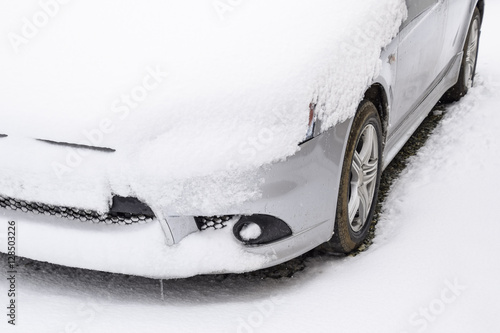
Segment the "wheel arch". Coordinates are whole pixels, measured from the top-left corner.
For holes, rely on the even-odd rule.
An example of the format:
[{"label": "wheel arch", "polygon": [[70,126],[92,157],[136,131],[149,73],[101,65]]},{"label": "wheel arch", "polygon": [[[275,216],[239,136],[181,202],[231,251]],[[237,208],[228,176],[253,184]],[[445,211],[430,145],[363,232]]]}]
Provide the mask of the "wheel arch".
[{"label": "wheel arch", "polygon": [[370,87],[364,94],[364,99],[372,102],[376,106],[381,121],[383,133],[383,143],[385,144],[387,136],[387,130],[389,122],[389,114],[388,110],[389,110],[388,98],[384,88],[380,83],[373,83]]}]

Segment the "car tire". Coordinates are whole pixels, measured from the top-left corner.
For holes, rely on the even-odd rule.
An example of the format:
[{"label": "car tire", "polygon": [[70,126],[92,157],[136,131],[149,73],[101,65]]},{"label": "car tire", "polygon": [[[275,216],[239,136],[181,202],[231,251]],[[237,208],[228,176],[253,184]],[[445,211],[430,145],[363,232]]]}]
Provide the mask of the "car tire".
[{"label": "car tire", "polygon": [[333,235],[329,244],[336,253],[347,254],[357,249],[368,236],[378,197],[378,192],[382,168],[382,152],[383,148],[382,139],[382,128],[377,109],[372,102],[365,100],[359,106],[350,131],[344,158],[337,202],[336,219]]},{"label": "car tire", "polygon": [[463,57],[458,80],[456,84],[445,93],[441,99],[442,102],[447,103],[456,102],[466,95],[469,89],[473,86],[476,69],[480,38],[481,16],[479,10],[476,8],[474,12],[466,39],[463,51]]}]

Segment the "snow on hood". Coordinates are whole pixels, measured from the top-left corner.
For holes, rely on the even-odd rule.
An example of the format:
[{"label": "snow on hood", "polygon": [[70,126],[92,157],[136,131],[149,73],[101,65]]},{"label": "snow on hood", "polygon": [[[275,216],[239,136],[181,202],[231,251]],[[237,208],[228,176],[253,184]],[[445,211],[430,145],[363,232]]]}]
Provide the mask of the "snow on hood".
[{"label": "snow on hood", "polygon": [[[157,202],[178,212],[197,211],[210,213],[260,196],[256,168],[294,154],[307,131],[309,104],[313,101],[318,104],[318,114],[324,130],[352,116],[367,87],[380,70],[380,50],[392,40],[406,14],[405,0],[367,0],[261,1],[237,2],[192,0],[188,1],[80,1],[44,0],[39,1],[5,2],[0,3],[0,32],[3,37],[0,49],[0,134],[8,134],[9,138],[0,138],[0,153],[5,156],[0,163],[0,193],[24,199],[103,210],[107,207],[110,193],[137,196],[149,202]],[[115,149],[115,153],[79,151],[24,140],[32,138]]]}]

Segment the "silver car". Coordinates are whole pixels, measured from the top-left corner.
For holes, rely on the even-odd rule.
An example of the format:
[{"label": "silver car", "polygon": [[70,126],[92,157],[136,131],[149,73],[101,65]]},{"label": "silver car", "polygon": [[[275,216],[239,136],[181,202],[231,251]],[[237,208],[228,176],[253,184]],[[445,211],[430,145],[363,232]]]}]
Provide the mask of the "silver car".
[{"label": "silver car", "polygon": [[[211,216],[160,216],[151,208],[153,204],[131,197],[111,196],[109,213],[104,215],[75,207],[60,207],[0,195],[0,219],[8,221],[37,221],[43,228],[54,230],[60,242],[71,243],[75,233],[98,232],[98,236],[89,239],[103,256],[107,262],[118,260],[124,263],[119,270],[89,263],[81,265],[85,268],[151,276],[176,277],[175,268],[182,260],[165,261],[166,269],[134,269],[136,262],[128,260],[119,253],[113,253],[113,246],[119,246],[121,237],[134,231],[144,239],[163,239],[156,249],[149,248],[143,258],[176,246],[192,234],[221,233],[222,237],[230,237],[235,245],[234,250],[249,255],[248,259],[261,257],[266,259],[242,268],[215,266],[192,271],[198,273],[238,272],[272,266],[292,259],[328,241],[337,252],[346,254],[356,250],[367,237],[375,209],[381,173],[438,101],[458,101],[473,85],[479,42],[481,24],[484,12],[484,0],[407,0],[408,16],[395,39],[382,51],[380,76],[373,80],[358,108],[355,116],[325,131],[321,131],[321,121],[315,117],[315,103],[310,104],[310,131],[299,152],[285,160],[260,169],[262,197]],[[52,256],[46,250],[50,245],[40,241],[38,250],[17,253],[22,256],[72,266],[73,252]],[[82,251],[78,245],[70,251]]]}]

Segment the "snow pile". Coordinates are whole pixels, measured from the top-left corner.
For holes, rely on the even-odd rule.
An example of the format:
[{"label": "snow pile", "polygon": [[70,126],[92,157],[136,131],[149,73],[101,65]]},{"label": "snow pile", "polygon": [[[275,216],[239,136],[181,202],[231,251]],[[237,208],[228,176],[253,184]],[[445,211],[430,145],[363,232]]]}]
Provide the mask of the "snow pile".
[{"label": "snow pile", "polygon": [[[14,142],[0,141],[0,153],[11,157],[0,162],[0,193],[57,204],[76,205],[84,192],[96,199],[84,205],[100,208],[106,206],[111,192],[123,195],[135,195],[150,202],[161,202],[162,207],[182,214],[195,211],[209,213],[260,196],[256,168],[294,154],[307,131],[309,104],[315,101],[325,129],[352,116],[366,88],[378,74],[381,48],[391,42],[407,12],[404,0],[312,1],[251,1],[227,9],[202,0],[177,2],[154,0],[146,4],[131,0],[67,2],[45,1],[1,2],[0,7],[0,34],[4,36],[0,53],[0,110],[2,117],[0,132],[14,139],[27,137],[117,149],[111,156],[82,156],[83,152],[69,149],[56,158],[53,147],[25,147],[23,158],[15,161],[19,149]],[[71,188],[84,189],[80,195],[71,195]],[[53,184],[65,184],[63,188]]]},{"label": "snow pile", "polygon": [[245,241],[248,241],[255,240],[261,236],[262,232],[260,226],[254,223],[253,224],[247,225],[246,225],[241,229],[240,234],[241,238]]},{"label": "snow pile", "polygon": [[[171,246],[166,245],[163,231],[159,223],[150,223],[146,225],[133,225],[126,228],[116,225],[111,226],[82,224],[78,221],[69,221],[64,224],[42,219],[24,219],[20,216],[8,216],[16,221],[17,230],[22,230],[21,242],[31,246],[18,246],[17,255],[42,261],[54,262],[72,267],[80,267],[109,272],[161,278],[183,278],[201,274],[235,272],[241,272],[259,269],[272,259],[275,254],[271,252],[265,255],[249,254],[231,233],[234,222],[228,224],[228,227],[220,230],[207,230],[202,233],[194,233],[183,239],[181,243]],[[0,230],[0,252],[5,252],[7,248],[7,234]],[[0,215],[0,224],[7,224],[6,216]]]}]

